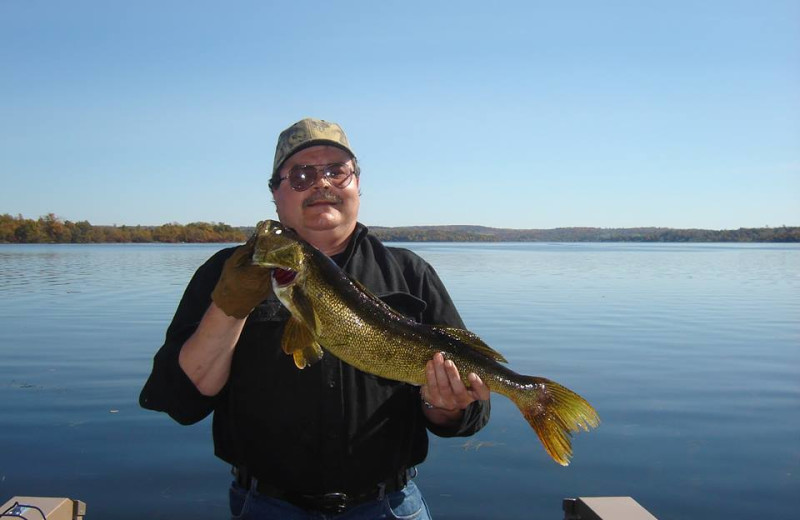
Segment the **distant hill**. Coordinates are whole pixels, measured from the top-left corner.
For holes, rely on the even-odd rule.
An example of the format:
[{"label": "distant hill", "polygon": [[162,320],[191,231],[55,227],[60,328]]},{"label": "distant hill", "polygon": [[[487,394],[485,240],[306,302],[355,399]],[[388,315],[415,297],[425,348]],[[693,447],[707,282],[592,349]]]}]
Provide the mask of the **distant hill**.
[{"label": "distant hill", "polygon": [[735,230],[678,229],[653,227],[631,228],[604,228],[578,227],[547,229],[510,229],[468,225],[451,225],[449,226],[371,227],[371,231],[381,240],[390,241],[427,242],[427,241],[458,242],[800,242],[800,227],[756,228],[742,228]]},{"label": "distant hill", "polygon": [[[394,242],[796,242],[800,242],[800,227],[744,228],[733,230],[678,229],[653,227],[631,228],[607,228],[577,227],[546,229],[518,229],[496,228],[474,225],[448,225],[440,226],[385,227],[371,226],[370,231],[383,241]],[[139,242],[197,243],[202,242],[242,242],[253,233],[255,226],[235,227],[222,223],[197,222],[186,224],[170,223],[159,226],[95,226],[86,221],[73,222],[63,220],[51,213],[36,220],[0,213],[0,243],[68,243]]]}]

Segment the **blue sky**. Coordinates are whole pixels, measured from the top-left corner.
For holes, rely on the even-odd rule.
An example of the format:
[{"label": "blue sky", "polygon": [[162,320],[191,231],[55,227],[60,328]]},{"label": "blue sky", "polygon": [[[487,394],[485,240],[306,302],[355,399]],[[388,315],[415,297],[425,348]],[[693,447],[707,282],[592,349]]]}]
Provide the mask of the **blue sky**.
[{"label": "blue sky", "polygon": [[334,2],[80,1],[0,0],[0,212],[34,218],[50,212],[68,220],[88,220],[94,224],[161,224],[167,222],[213,221],[245,226],[275,215],[267,185],[278,132],[306,115],[336,121],[344,127],[363,167],[361,220],[368,225],[478,224],[514,228],[666,226],[720,229],[800,224],[800,1],[592,1],[548,2],[346,1]]}]

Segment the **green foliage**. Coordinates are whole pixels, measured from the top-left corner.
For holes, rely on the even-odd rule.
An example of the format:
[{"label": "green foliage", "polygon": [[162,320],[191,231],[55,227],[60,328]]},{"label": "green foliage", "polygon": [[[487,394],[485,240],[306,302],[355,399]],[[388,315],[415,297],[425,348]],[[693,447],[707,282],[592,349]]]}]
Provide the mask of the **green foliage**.
[{"label": "green foliage", "polygon": [[248,237],[241,229],[237,229],[223,223],[194,222],[184,226],[176,223],[165,224],[157,227],[137,226],[93,226],[87,221],[72,222],[68,220],[63,221],[51,213],[36,220],[26,219],[19,215],[15,217],[8,214],[0,214],[0,243],[137,243],[160,242],[181,243],[242,242]]},{"label": "green foliage", "polygon": [[[533,229],[526,230],[490,228],[481,226],[419,226],[415,227],[370,227],[372,233],[382,240],[397,242],[796,242],[800,242],[800,227],[754,228],[741,228],[737,230],[713,230],[657,228],[616,228],[612,229],[579,227],[543,230]],[[235,228],[223,223],[194,222],[185,225],[170,223],[159,226],[93,226],[87,221],[63,221],[51,213],[36,220],[26,219],[19,215],[0,214],[0,243],[146,243],[150,242],[187,243],[242,242],[253,232],[254,227]]]},{"label": "green foliage", "polygon": [[800,227],[758,228],[741,228],[737,230],[716,230],[653,228],[623,228],[615,229],[593,228],[560,228],[545,230],[531,229],[527,230],[491,228],[478,226],[422,226],[418,227],[399,227],[395,228],[371,227],[371,232],[384,241],[411,242],[800,242]]}]

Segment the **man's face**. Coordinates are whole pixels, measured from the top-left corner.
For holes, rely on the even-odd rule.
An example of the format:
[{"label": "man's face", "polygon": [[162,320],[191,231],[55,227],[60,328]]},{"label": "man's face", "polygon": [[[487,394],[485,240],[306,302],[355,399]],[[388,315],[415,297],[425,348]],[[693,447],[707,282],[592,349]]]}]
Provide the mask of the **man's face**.
[{"label": "man's face", "polygon": [[[313,237],[326,232],[349,235],[355,227],[360,203],[359,190],[359,178],[354,175],[349,185],[343,188],[337,188],[332,185],[319,174],[315,183],[307,190],[300,192],[293,190],[288,180],[283,180],[273,192],[279,219],[286,226],[292,228],[302,237],[314,243]],[[307,148],[290,156],[283,165],[279,173],[279,177],[286,177],[293,166],[300,165],[324,165],[334,163],[346,163],[353,167],[353,161],[348,153],[334,146],[321,145]]]}]

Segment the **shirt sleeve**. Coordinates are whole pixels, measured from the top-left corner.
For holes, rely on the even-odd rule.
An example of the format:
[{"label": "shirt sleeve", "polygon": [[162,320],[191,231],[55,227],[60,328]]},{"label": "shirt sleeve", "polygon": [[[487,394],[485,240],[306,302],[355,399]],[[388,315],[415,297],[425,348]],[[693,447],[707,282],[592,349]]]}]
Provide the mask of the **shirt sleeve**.
[{"label": "shirt sleeve", "polygon": [[[433,267],[426,263],[417,289],[419,297],[426,301],[427,306],[423,314],[423,322],[429,324],[450,326],[451,327],[466,328],[446,288]],[[432,423],[426,420],[426,425],[429,431],[440,437],[461,437],[473,435],[487,424],[490,416],[490,401],[475,401],[468,406],[460,423],[443,427]]]},{"label": "shirt sleeve", "polygon": [[194,424],[210,414],[220,396],[206,396],[200,393],[178,363],[178,357],[183,344],[194,332],[211,302],[211,293],[219,277],[223,263],[232,252],[233,248],[218,252],[196,271],[185,291],[166,334],[165,341],[154,357],[152,371],[140,394],[139,403],[144,408],[168,413],[173,419],[182,424]]}]

